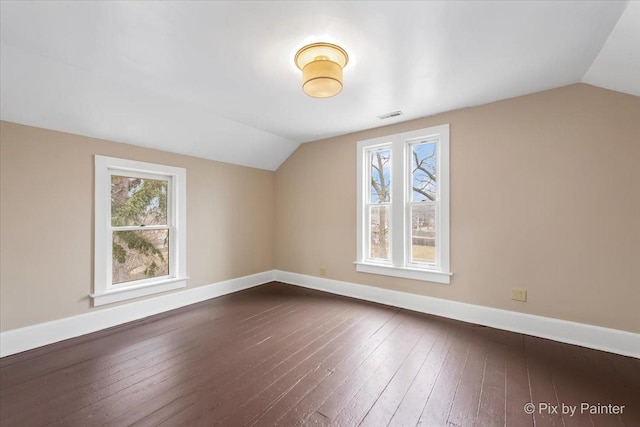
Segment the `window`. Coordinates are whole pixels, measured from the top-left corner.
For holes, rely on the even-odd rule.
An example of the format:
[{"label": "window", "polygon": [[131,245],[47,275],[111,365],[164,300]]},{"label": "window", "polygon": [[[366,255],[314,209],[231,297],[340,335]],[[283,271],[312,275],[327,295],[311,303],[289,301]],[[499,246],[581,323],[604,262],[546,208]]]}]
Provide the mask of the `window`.
[{"label": "window", "polygon": [[95,247],[94,292],[91,296],[96,306],[180,288],[186,286],[186,169],[96,155],[95,160]]},{"label": "window", "polygon": [[356,270],[362,272],[444,283],[450,283],[449,248],[449,125],[443,125],[420,130],[358,142],[358,188],[357,253]]}]

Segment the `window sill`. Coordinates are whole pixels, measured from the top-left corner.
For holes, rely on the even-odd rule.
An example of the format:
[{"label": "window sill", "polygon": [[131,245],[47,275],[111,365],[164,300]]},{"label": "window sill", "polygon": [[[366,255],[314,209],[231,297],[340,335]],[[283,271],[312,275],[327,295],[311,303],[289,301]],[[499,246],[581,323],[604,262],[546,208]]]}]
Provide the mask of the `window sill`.
[{"label": "window sill", "polygon": [[90,296],[93,300],[93,306],[99,306],[126,300],[155,294],[177,289],[186,287],[186,282],[189,277],[178,277],[140,285],[113,289],[102,293],[91,294]]},{"label": "window sill", "polygon": [[444,272],[432,270],[425,270],[406,267],[398,267],[372,264],[360,262],[355,262],[356,266],[356,271],[365,273],[391,276],[416,280],[433,282],[445,284],[450,284],[450,279],[453,274],[449,272]]}]

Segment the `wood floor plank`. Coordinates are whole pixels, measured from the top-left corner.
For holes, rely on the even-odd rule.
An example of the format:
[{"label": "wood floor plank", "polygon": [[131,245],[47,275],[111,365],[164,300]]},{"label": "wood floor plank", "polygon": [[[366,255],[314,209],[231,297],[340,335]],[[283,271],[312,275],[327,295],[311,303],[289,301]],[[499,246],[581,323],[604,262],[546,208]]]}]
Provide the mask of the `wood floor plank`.
[{"label": "wood floor plank", "polygon": [[534,426],[534,419],[533,414],[525,412],[525,405],[534,403],[531,393],[530,382],[523,335],[507,332],[502,333],[502,342],[507,348],[506,354],[504,355],[506,364],[505,395],[505,426]]},{"label": "wood floor plank", "polygon": [[630,366],[625,362],[635,360],[640,367],[640,360],[617,356],[613,360],[610,354],[595,350],[581,348],[574,346],[567,346],[564,351],[574,353],[579,351],[586,360],[585,370],[589,372],[588,379],[592,385],[589,396],[584,401],[591,404],[612,405],[624,406],[624,410],[619,415],[613,415],[606,413],[589,414],[595,426],[621,425],[635,425],[640,418],[640,407],[639,403],[640,389],[640,382],[635,379],[633,371],[626,369]]},{"label": "wood floor plank", "polygon": [[[393,426],[417,425],[425,405],[442,370],[450,352],[455,338],[462,330],[459,325],[451,326],[452,331],[445,335],[443,339],[438,341],[423,363],[420,369],[403,398],[400,404],[392,415],[389,424]],[[373,424],[368,423],[368,425],[377,425]]]},{"label": "wood floor plank", "polygon": [[508,351],[505,344],[502,339],[502,332],[488,328],[489,340],[487,354],[483,370],[479,401],[475,423],[475,425],[482,426],[502,426],[506,425],[506,383],[507,369],[505,356]]},{"label": "wood floor plank", "polygon": [[[617,400],[616,396],[620,397],[619,390],[610,388],[609,386],[613,372],[609,371],[607,365],[595,369],[590,363],[581,348],[547,340],[545,344],[549,356],[553,361],[554,371],[553,373],[559,400],[564,407],[569,409],[563,411],[563,419],[565,426],[573,426],[590,425],[606,427],[611,426],[619,426],[624,425],[619,415],[592,414],[581,409],[580,405],[584,402],[596,403],[605,399],[609,402]],[[575,411],[570,409],[576,407]]]},{"label": "wood floor plank", "polygon": [[[180,353],[186,351],[200,340],[202,334],[193,331],[202,331],[201,326],[213,319],[210,317],[201,319],[192,319],[190,323],[191,328],[173,330],[165,334],[143,339],[128,351],[122,352],[105,352],[95,358],[61,370],[57,370],[4,390],[2,394],[3,404],[11,406],[14,398],[20,398],[24,407],[17,406],[15,410],[21,410],[32,407],[33,402],[63,397],[68,392],[105,378],[114,378],[120,375],[126,375],[126,371],[132,369],[138,369],[139,362],[145,361],[149,367],[150,360],[159,356],[170,358],[172,355],[166,354],[167,350],[171,350],[175,353]],[[57,383],[56,396],[47,396],[48,387],[38,387],[44,383],[53,383]],[[168,339],[175,343],[174,348],[169,349],[165,346]],[[21,396],[21,390],[31,390],[27,399]],[[227,316],[224,320],[234,323],[235,317]],[[242,320],[242,311],[237,315]],[[211,315],[219,316],[219,312],[215,312]],[[270,315],[278,312],[271,310]],[[98,386],[103,388],[105,383]],[[216,338],[214,335],[208,338]]]},{"label": "wood floor plank", "polygon": [[454,398],[459,385],[463,370],[468,358],[471,347],[471,340],[473,333],[472,328],[464,327],[462,333],[463,338],[454,342],[446,359],[444,365],[424,406],[418,423],[428,425],[445,425],[451,410]]},{"label": "wood floor plank", "polygon": [[[406,341],[402,344],[408,351],[403,351],[402,347],[394,349],[394,358],[389,358],[360,389],[342,410],[332,423],[338,425],[359,425],[379,401],[378,412],[385,407],[393,406],[385,412],[389,419],[400,402],[393,396],[401,397],[405,394],[399,390],[406,390],[417,373],[422,362],[426,357],[439,335],[437,325],[421,322],[420,336],[411,348],[411,341]],[[382,414],[376,417],[379,424],[381,422]]]},{"label": "wood floor plank", "polygon": [[[580,406],[583,401],[588,401],[594,398],[596,385],[593,375],[585,375],[589,371],[587,360],[581,351],[575,352],[571,351],[563,344],[547,340],[543,340],[540,345],[547,355],[552,371],[554,382],[561,407],[560,411],[565,427],[576,427],[594,425],[593,420],[589,413],[582,412]],[[617,425],[616,419],[611,419],[614,424],[609,425]]]},{"label": "wood floor plank", "polygon": [[[72,401],[74,405],[91,404],[92,400],[87,401],[82,399],[93,399],[100,400],[100,396],[111,395],[116,393],[118,389],[113,390],[109,386],[113,381],[115,377],[105,377],[106,383],[93,383],[89,389],[85,389],[81,388],[74,390],[74,395],[70,396],[61,395],[54,399],[46,402],[42,406],[31,408],[31,413],[41,411],[48,413],[50,417],[57,411],[68,411],[70,407],[62,408],[58,408],[58,400]],[[133,370],[130,377],[124,375],[123,381],[117,381],[118,387],[126,387],[127,383],[133,383],[140,378],[144,378],[146,374],[156,368],[156,365],[142,359],[138,358],[144,368],[142,370],[140,366]],[[169,347],[165,345],[165,349],[174,350],[181,353],[185,352],[182,344],[179,340],[176,344]],[[171,366],[175,359],[159,357],[158,362],[162,362],[166,366]],[[233,341],[234,335],[224,328],[221,332],[229,335],[227,341]],[[211,333],[205,328],[201,328],[206,333]],[[247,342],[254,342],[250,338]],[[119,376],[115,376],[116,381]]]},{"label": "wood floor plank", "polygon": [[[206,374],[213,365],[214,370],[210,374],[228,370],[238,355],[244,353],[254,358],[248,351],[258,346],[276,345],[282,337],[286,337],[291,328],[299,327],[297,321],[308,316],[303,309],[295,308],[289,312],[275,316],[269,322],[263,323],[261,328],[252,330],[253,335],[248,335],[241,339],[234,340],[234,334],[230,334],[224,342],[219,342],[212,346],[201,346],[172,360],[165,360],[155,367],[148,368],[129,377],[115,388],[96,390],[94,394],[102,396],[97,402],[84,406],[72,414],[55,422],[61,425],[86,422],[90,419],[96,419],[95,412],[106,418],[100,422],[107,422],[109,418],[118,416],[130,408],[133,402],[140,404],[167,390],[172,389],[186,380],[204,382],[202,375]],[[275,337],[269,342],[269,337]],[[276,319],[281,323],[274,323]]]},{"label": "wood floor plank", "polygon": [[477,414],[478,410],[484,377],[489,344],[488,335],[485,327],[477,327],[472,329],[472,336],[470,342],[470,347],[466,362],[463,369],[458,387],[453,398],[452,406],[447,419],[447,424],[454,426],[471,426],[475,424]]},{"label": "wood floor plank", "polygon": [[420,327],[417,334],[411,339],[403,339],[394,347],[393,354],[386,358],[382,365],[378,367],[371,377],[366,381],[349,401],[346,405],[342,402],[340,406],[344,405],[332,420],[332,423],[336,425],[358,425],[382,393],[412,352],[427,333],[427,328]]},{"label": "wood floor plank", "polygon": [[353,373],[346,378],[316,410],[323,418],[333,421],[349,401],[355,397],[362,387],[370,381],[375,381],[377,373],[386,374],[384,367],[387,363],[392,366],[402,362],[420,336],[422,323],[412,316],[407,319],[391,334],[385,340]]},{"label": "wood floor plank", "polygon": [[252,425],[275,425],[281,416],[290,410],[305,396],[314,388],[320,384],[325,378],[334,373],[338,366],[368,340],[375,331],[379,330],[382,325],[389,321],[396,311],[390,310],[381,311],[379,307],[371,307],[375,308],[375,312],[367,316],[369,322],[365,325],[356,333],[349,337],[347,342],[323,361],[301,381],[297,383],[287,391],[288,392],[278,399],[258,418],[254,420]]},{"label": "wood floor plank", "polygon": [[[237,372],[230,375],[231,380],[228,379],[229,375],[224,376],[220,379],[216,379],[215,386],[202,388],[184,392],[180,397],[172,400],[166,405],[158,409],[144,419],[141,419],[138,425],[158,425],[168,419],[173,420],[168,424],[171,424],[176,416],[187,417],[187,412],[192,411],[199,415],[199,406],[208,407],[208,402],[214,402],[219,405],[224,399],[225,391],[225,387],[230,381],[234,381],[249,385],[255,378],[256,373],[268,369],[266,363],[262,363],[242,371],[234,371],[235,366],[230,368],[228,372]],[[273,356],[277,358],[283,351],[273,352]],[[159,397],[166,400],[167,394],[163,394]],[[265,358],[264,362],[272,362],[269,358]],[[152,403],[150,407],[155,407],[157,403]],[[221,393],[223,397],[218,397]],[[282,350],[286,351],[287,347]]]},{"label": "wood floor plank", "polygon": [[286,426],[299,425],[313,413],[333,392],[354,371],[383,343],[390,334],[394,332],[405,319],[401,314],[397,314],[377,330],[368,340],[346,359],[328,376],[301,399],[289,410],[278,419],[277,424]]},{"label": "wood floor plank", "polygon": [[[70,346],[68,350],[63,352],[43,352],[31,358],[28,351],[25,355],[17,355],[15,363],[32,361],[19,369],[12,369],[2,375],[3,380],[0,387],[4,390],[26,381],[35,379],[42,375],[75,367],[87,361],[91,361],[108,351],[110,356],[120,349],[124,351],[131,351],[144,345],[147,338],[162,337],[177,332],[183,332],[185,328],[194,329],[195,324],[209,320],[212,316],[222,316],[226,309],[220,302],[216,301],[209,307],[197,303],[191,311],[178,309],[174,318],[163,315],[154,321],[141,321],[140,326],[122,334],[132,325],[126,325],[120,329],[114,329],[115,332],[104,334],[100,331],[94,338],[94,334],[76,339],[77,345]],[[252,310],[258,304],[266,307],[274,302],[276,296],[264,301],[256,300],[248,310]],[[67,343],[61,343],[63,348],[68,347]],[[50,347],[58,347],[58,343]]]},{"label": "wood floor plank", "polygon": [[560,405],[553,376],[553,368],[548,359],[548,355],[544,349],[544,340],[536,337],[526,336],[524,338],[528,373],[532,402],[536,405],[536,409],[533,414],[536,425],[563,426],[564,424],[561,413],[557,409]]},{"label": "wood floor plank", "polygon": [[[413,312],[275,282],[0,360],[0,426],[188,426],[207,425],[300,426],[304,425],[361,426],[409,425],[486,426],[640,426],[640,360]],[[579,414],[525,413],[524,406],[527,402],[574,405],[582,403],[626,405],[622,414]]]},{"label": "wood floor plank", "polygon": [[451,327],[447,323],[437,321],[433,319],[429,319],[428,332],[421,339],[397,373],[392,379],[375,401],[363,418],[361,422],[361,426],[369,426],[388,425],[408,392],[410,387],[414,383],[427,359],[437,345],[445,339],[446,335],[452,333]]},{"label": "wood floor plank", "polygon": [[275,402],[286,395],[295,385],[317,370],[322,363],[344,345],[352,342],[357,336],[357,329],[364,321],[366,316],[353,317],[354,313],[350,312],[352,318],[332,331],[331,334],[326,334],[328,339],[318,340],[317,344],[308,348],[305,352],[299,352],[297,361],[280,364],[277,369],[264,379],[262,383],[252,384],[249,392],[245,389],[241,391],[245,402],[240,404],[239,411],[235,405],[227,407],[226,415],[222,419],[223,424],[238,423],[244,425],[251,425]]},{"label": "wood floor plank", "polygon": [[294,368],[335,336],[350,326],[353,315],[345,310],[334,316],[324,323],[314,322],[314,328],[308,333],[297,338],[276,351],[269,357],[259,357],[253,367],[227,380],[223,378],[217,381],[218,385],[203,390],[198,396],[194,396],[197,400],[196,404],[191,406],[168,419],[166,423],[170,425],[183,423],[191,425],[197,421],[208,420],[224,420],[229,414],[228,410],[234,410],[240,407],[256,393],[272,384],[283,375]]}]

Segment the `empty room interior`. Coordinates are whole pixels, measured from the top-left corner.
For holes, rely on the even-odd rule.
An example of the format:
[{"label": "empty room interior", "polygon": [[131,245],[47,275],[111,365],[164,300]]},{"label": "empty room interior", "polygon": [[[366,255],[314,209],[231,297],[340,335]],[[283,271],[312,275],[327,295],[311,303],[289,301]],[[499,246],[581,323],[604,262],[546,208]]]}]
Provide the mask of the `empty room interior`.
[{"label": "empty room interior", "polygon": [[640,426],[640,1],[51,1],[1,1],[0,6],[0,426],[551,426]]}]

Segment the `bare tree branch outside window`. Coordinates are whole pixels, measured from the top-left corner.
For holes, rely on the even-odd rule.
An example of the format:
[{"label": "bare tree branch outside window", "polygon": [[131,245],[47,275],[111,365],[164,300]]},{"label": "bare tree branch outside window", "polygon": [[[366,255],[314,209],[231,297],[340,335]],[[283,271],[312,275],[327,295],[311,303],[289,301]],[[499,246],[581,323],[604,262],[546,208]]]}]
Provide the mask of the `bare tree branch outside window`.
[{"label": "bare tree branch outside window", "polygon": [[389,233],[391,192],[390,168],[391,152],[389,148],[370,152],[371,178],[370,200],[372,204],[370,214],[370,257],[376,259],[389,259],[390,253],[390,237]]},{"label": "bare tree branch outside window", "polygon": [[436,142],[417,143],[411,146],[412,165],[411,228],[411,237],[412,249],[411,260],[415,262],[424,262],[431,263],[435,262],[436,222],[436,215],[435,204],[437,197],[437,161],[438,155]]}]

